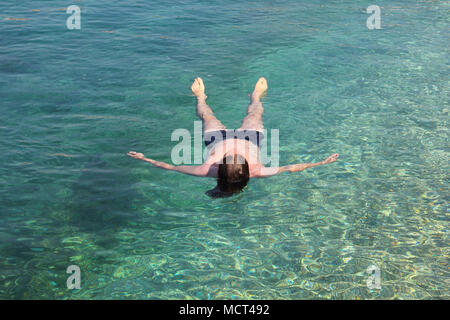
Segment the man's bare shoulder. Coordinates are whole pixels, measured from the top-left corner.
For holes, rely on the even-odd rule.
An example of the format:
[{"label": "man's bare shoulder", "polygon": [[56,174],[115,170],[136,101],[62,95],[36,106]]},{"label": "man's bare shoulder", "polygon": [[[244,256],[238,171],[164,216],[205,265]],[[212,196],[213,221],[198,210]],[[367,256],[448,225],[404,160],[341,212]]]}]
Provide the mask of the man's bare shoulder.
[{"label": "man's bare shoulder", "polygon": [[277,167],[266,167],[261,164],[256,164],[254,165],[250,165],[250,177],[253,178],[262,178],[272,176],[278,174],[279,168]]}]

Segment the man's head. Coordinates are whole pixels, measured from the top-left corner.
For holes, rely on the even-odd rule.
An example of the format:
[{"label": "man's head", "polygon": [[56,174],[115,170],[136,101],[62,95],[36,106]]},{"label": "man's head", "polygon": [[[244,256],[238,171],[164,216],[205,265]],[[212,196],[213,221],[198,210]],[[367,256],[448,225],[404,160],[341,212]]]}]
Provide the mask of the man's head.
[{"label": "man's head", "polygon": [[249,171],[249,167],[248,163],[244,157],[240,155],[235,154],[233,155],[228,155],[224,156],[222,164],[219,164],[218,171],[218,186],[220,191],[228,193],[236,193],[241,191],[247,185],[250,176]]}]

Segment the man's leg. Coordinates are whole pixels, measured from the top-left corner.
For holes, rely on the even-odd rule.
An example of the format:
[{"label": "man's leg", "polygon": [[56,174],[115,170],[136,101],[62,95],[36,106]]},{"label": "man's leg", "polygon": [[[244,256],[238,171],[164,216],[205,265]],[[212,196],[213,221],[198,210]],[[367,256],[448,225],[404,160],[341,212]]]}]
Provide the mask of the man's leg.
[{"label": "man's leg", "polygon": [[203,123],[203,133],[210,131],[223,130],[227,128],[214,116],[213,112],[210,107],[206,103],[206,99],[207,97],[204,92],[205,88],[202,79],[199,77],[194,80],[194,81],[191,87],[192,91],[197,98],[197,115],[202,119]]},{"label": "man's leg", "polygon": [[250,103],[247,110],[247,116],[243,120],[240,129],[245,130],[250,130],[263,131],[264,127],[262,117],[264,110],[263,106],[260,100],[261,97],[266,93],[267,89],[267,83],[266,78],[262,77],[258,79],[253,92],[250,96]]}]

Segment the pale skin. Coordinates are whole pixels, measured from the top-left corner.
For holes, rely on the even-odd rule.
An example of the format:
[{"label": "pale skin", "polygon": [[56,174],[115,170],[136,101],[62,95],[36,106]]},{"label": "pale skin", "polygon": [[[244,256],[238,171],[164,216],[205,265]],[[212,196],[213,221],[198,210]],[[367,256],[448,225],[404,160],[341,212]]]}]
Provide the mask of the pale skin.
[{"label": "pale skin", "polygon": [[[131,151],[127,154],[133,158],[151,163],[153,166],[167,170],[174,171],[195,176],[217,178],[219,164],[224,157],[235,154],[239,154],[246,158],[249,165],[250,178],[260,178],[273,176],[285,172],[298,172],[310,168],[334,162],[338,159],[339,155],[336,153],[321,161],[314,163],[301,163],[277,167],[266,167],[259,161],[259,148],[249,141],[241,139],[229,139],[216,143],[210,153],[208,158],[202,165],[192,166],[183,165],[177,166],[147,158],[141,153]],[[240,129],[245,130],[255,130],[260,131],[264,130],[262,118],[264,110],[260,99],[267,93],[267,80],[261,76],[256,83],[253,93],[249,95],[250,99],[250,103],[247,109],[247,115],[243,120]],[[205,87],[201,78],[196,78],[191,86],[191,90],[197,99],[197,114],[203,122],[203,132],[227,129],[214,115],[211,109],[206,103]]]}]

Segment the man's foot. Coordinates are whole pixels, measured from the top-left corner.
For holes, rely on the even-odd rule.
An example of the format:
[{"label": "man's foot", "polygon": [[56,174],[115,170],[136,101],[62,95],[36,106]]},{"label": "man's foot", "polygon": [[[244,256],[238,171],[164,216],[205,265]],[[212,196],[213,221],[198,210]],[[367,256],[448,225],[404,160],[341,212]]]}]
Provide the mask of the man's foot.
[{"label": "man's foot", "polygon": [[203,81],[200,77],[197,77],[191,86],[191,90],[195,96],[199,99],[206,99],[207,97],[204,92],[205,88]]},{"label": "man's foot", "polygon": [[254,98],[258,99],[262,97],[266,94],[268,86],[267,83],[266,79],[264,77],[260,77],[257,82],[255,86],[254,90],[251,96],[253,98]]}]

